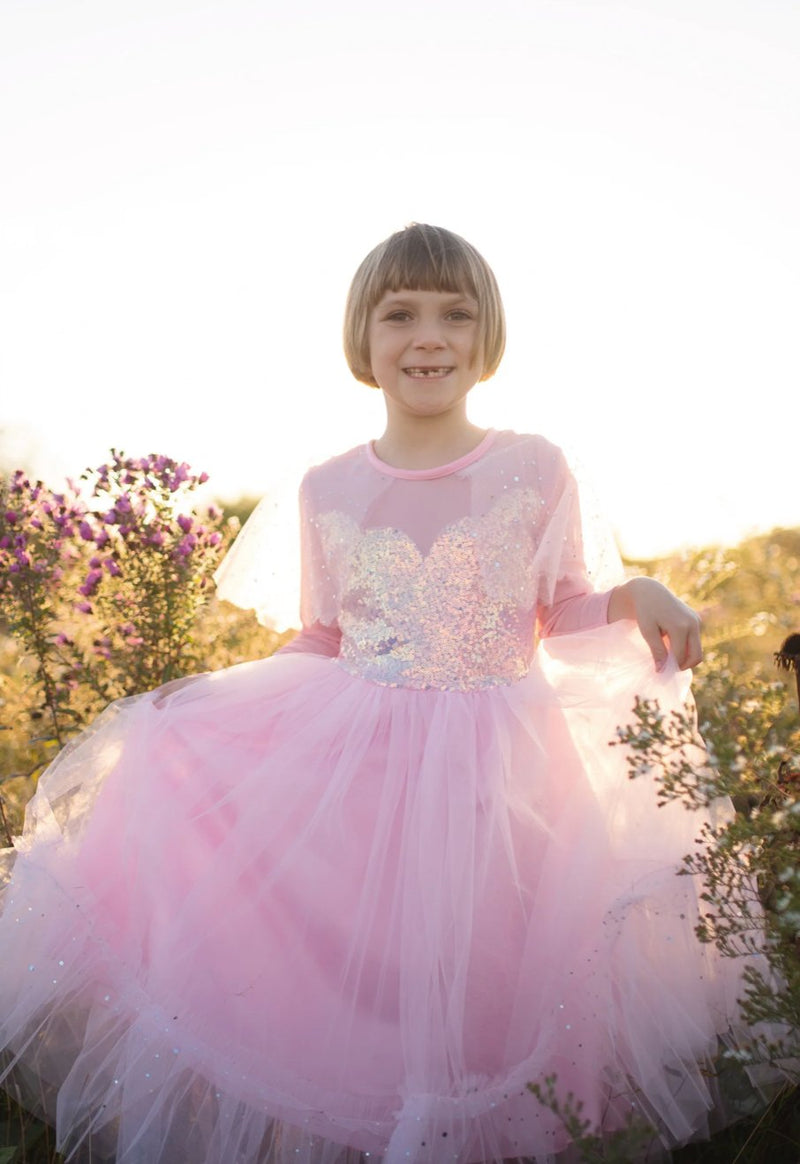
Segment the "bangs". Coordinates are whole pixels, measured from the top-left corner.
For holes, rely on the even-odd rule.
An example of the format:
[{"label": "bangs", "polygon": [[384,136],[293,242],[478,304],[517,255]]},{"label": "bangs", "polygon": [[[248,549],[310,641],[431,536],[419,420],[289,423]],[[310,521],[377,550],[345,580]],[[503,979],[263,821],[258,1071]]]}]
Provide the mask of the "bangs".
[{"label": "bangs", "polygon": [[479,296],[474,273],[474,257],[468,254],[469,245],[456,236],[439,228],[415,224],[415,228],[405,230],[392,237],[371,275],[367,296],[371,306],[376,305],[387,291],[414,290],[468,294],[477,300]]}]

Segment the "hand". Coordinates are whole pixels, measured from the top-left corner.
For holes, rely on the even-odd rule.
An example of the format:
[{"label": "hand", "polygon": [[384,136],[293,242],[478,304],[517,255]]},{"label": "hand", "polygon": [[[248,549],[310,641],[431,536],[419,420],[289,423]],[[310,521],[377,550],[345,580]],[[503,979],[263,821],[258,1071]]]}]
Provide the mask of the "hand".
[{"label": "hand", "polygon": [[637,622],[641,633],[652,653],[658,671],[663,670],[667,657],[667,641],[680,669],[688,669],[700,663],[703,657],[700,635],[701,622],[699,616],[685,604],[675,597],[669,589],[653,579],[638,576],[612,591],[609,603],[608,622],[631,617]]}]

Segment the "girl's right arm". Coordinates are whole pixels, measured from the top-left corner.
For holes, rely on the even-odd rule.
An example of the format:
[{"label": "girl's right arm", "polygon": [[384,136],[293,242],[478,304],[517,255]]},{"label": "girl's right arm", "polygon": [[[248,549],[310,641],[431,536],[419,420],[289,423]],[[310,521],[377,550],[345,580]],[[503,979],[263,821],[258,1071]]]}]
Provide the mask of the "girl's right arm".
[{"label": "girl's right arm", "polygon": [[280,648],[274,654],[295,653],[308,653],[331,657],[337,657],[339,653],[341,640],[341,632],[337,626],[327,626],[318,621],[302,629],[291,642]]}]

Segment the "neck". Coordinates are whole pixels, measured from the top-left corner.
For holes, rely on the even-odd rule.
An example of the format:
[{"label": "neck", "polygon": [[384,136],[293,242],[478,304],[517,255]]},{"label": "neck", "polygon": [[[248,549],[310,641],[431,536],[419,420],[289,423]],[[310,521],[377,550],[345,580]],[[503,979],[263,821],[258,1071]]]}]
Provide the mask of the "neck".
[{"label": "neck", "polygon": [[386,463],[396,468],[413,469],[426,469],[449,463],[472,451],[484,436],[486,431],[471,423],[466,417],[439,416],[426,418],[412,417],[393,417],[389,415],[384,433],[374,444],[376,455]]}]

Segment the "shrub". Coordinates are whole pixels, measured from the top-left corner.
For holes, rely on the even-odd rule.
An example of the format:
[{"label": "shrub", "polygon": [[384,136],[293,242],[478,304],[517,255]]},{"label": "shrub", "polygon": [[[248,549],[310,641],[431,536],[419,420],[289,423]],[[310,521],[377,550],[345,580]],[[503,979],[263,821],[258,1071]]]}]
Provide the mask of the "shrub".
[{"label": "shrub", "polygon": [[7,664],[2,684],[4,738],[0,754],[6,775],[17,781],[20,800],[29,794],[40,770],[66,741],[110,700],[151,688],[204,666],[194,640],[197,615],[211,594],[210,575],[224,548],[226,529],[220,509],[208,505],[197,515],[193,496],[207,475],[191,473],[187,465],[163,456],[131,458],[113,450],[109,462],[83,475],[81,489],[71,482],[59,493],[17,471],[0,484],[0,596],[3,620],[9,639],[2,646],[22,683],[11,681]]}]

